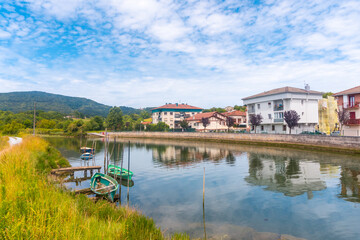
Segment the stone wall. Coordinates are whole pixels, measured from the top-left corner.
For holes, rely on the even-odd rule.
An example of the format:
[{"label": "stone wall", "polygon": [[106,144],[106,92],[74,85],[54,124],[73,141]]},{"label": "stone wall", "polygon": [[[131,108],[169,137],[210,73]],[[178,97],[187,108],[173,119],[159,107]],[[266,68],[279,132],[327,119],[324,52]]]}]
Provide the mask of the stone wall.
[{"label": "stone wall", "polygon": [[310,148],[314,149],[319,148],[324,148],[335,151],[351,150],[353,152],[360,153],[360,137],[327,136],[319,135],[296,135],[274,134],[250,134],[228,133],[194,133],[180,132],[176,133],[170,132],[118,132],[116,133],[109,133],[111,137],[114,136],[128,138],[147,138],[170,139],[206,140],[215,141],[228,142],[252,144],[267,145],[272,145],[288,147],[291,146],[304,148]]}]

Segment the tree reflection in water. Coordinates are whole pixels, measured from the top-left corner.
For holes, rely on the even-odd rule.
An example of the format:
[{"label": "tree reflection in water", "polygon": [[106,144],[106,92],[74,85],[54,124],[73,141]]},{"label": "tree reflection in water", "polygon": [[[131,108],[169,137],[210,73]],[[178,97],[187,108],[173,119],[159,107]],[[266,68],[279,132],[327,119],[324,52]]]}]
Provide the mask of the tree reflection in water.
[{"label": "tree reflection in water", "polygon": [[294,157],[283,157],[272,155],[249,153],[248,160],[249,158],[249,176],[244,179],[253,185],[266,186],[266,190],[281,192],[288,196],[295,196],[307,193],[311,196],[311,191],[319,191],[326,188],[325,182],[321,180],[320,164],[316,162],[302,161]]}]

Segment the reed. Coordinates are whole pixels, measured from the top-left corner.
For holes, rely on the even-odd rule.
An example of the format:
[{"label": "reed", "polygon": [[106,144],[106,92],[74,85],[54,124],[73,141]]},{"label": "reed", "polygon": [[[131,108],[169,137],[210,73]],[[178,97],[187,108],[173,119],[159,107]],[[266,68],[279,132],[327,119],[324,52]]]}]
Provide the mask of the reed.
[{"label": "reed", "polygon": [[[141,239],[167,239],[155,224],[153,220],[142,215],[137,211],[128,207],[118,207],[105,201],[93,202],[83,195],[75,195],[66,190],[62,189],[47,181],[47,172],[54,167],[63,166],[69,163],[61,157],[58,151],[54,149],[43,139],[36,137],[29,136],[24,138],[22,143],[3,152],[0,156],[0,239]],[[176,234],[168,238],[175,239],[189,239],[186,234]]]}]

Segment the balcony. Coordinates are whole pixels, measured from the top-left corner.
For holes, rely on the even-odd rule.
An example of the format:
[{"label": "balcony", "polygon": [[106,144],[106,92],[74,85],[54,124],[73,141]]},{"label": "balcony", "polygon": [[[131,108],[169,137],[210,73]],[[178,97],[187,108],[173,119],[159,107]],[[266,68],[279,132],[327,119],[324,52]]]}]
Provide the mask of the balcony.
[{"label": "balcony", "polygon": [[360,103],[358,102],[348,102],[350,103],[345,103],[342,105],[344,109],[356,109],[360,107]]},{"label": "balcony", "polygon": [[282,118],[275,118],[274,121],[274,123],[280,123],[284,122],[284,119]]},{"label": "balcony", "polygon": [[283,111],[284,109],[284,104],[282,100],[277,100],[275,101],[274,102],[274,111]]},{"label": "balcony", "polygon": [[349,119],[346,124],[347,125],[360,125],[360,119]]}]

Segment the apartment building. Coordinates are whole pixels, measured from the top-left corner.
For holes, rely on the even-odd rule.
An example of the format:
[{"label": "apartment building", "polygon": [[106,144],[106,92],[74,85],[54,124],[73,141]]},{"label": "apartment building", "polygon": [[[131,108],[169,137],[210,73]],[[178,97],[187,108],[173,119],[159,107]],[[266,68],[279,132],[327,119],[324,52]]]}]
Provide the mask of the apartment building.
[{"label": "apartment building", "polygon": [[345,136],[360,136],[360,86],[359,86],[340,92],[334,94],[334,97],[336,97],[338,105],[339,110],[344,110],[349,112],[349,116],[350,118],[343,128],[341,134]]},{"label": "apartment building", "polygon": [[[306,131],[314,131],[319,122],[318,111],[318,102],[322,97],[322,93],[317,91],[312,91],[308,85],[304,89],[289,87],[284,87],[275,89],[241,99],[247,107],[247,119],[249,119],[249,115],[254,114],[260,114],[263,118],[261,125],[257,127],[256,132],[283,134],[289,133],[290,131],[284,120],[284,111],[295,110],[300,115],[299,126],[291,131],[292,134],[297,134]],[[254,126],[251,126],[251,131],[255,132]]]},{"label": "apartment building", "polygon": [[152,109],[152,122],[153,124],[157,124],[159,122],[164,122],[171,128],[180,128],[180,127],[179,123],[183,120],[192,116],[198,113],[202,112],[203,109],[198,107],[191,106],[187,104],[181,103],[183,104],[176,103],[174,104],[170,103],[165,104],[165,105]]}]

